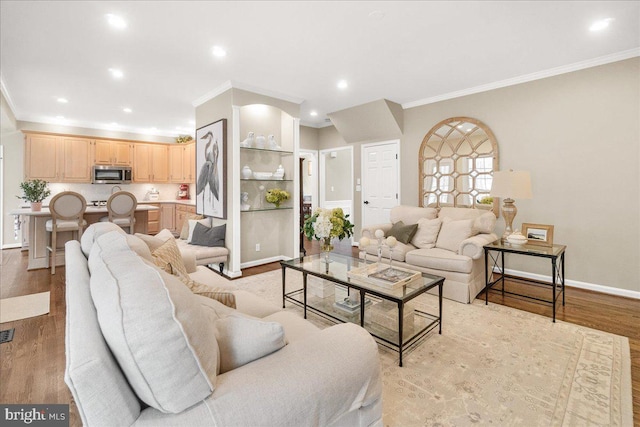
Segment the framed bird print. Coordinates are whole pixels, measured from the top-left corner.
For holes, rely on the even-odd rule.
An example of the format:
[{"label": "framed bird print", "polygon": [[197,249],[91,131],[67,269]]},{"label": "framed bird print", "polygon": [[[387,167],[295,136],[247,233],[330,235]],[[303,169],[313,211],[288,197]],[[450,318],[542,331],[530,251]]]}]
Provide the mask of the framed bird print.
[{"label": "framed bird print", "polygon": [[226,155],[227,133],[227,119],[221,119],[196,130],[196,213],[204,216],[226,219]]}]

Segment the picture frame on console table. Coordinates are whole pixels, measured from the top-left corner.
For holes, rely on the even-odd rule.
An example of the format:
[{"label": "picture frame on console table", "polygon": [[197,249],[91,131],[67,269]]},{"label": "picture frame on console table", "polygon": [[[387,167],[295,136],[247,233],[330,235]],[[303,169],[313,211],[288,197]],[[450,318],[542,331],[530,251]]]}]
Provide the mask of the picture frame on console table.
[{"label": "picture frame on console table", "polygon": [[226,199],[227,181],[226,177],[227,139],[227,119],[222,119],[197,129],[196,134],[196,213],[210,217],[227,219]]},{"label": "picture frame on console table", "polygon": [[549,247],[553,246],[553,240],[554,226],[552,225],[537,224],[527,223],[522,223],[522,233],[528,240],[528,244],[538,246]]}]

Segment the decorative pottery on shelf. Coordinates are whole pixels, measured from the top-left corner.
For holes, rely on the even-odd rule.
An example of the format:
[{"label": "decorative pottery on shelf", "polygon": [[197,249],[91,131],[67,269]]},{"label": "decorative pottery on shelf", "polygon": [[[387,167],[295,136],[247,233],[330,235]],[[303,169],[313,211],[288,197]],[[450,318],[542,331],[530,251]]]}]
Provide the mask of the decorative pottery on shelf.
[{"label": "decorative pottery on shelf", "polygon": [[248,202],[249,198],[249,193],[247,192],[241,192],[241,211],[249,211],[251,206],[250,205]]},{"label": "decorative pottery on shelf", "polygon": [[253,175],[253,173],[251,169],[248,165],[245,165],[242,169],[242,171],[241,171],[243,179],[251,179]]},{"label": "decorative pottery on shelf", "polygon": [[511,234],[507,237],[507,242],[515,246],[520,246],[525,244],[529,241],[528,240],[525,236],[521,234],[521,232],[517,230]]},{"label": "decorative pottery on shelf", "polygon": [[273,174],[273,177],[274,179],[283,180],[285,172],[283,166],[280,164],[276,170]]},{"label": "decorative pottery on shelf", "polygon": [[272,150],[280,150],[281,147],[277,144],[276,140],[274,135],[269,135],[268,138],[268,148]]},{"label": "decorative pottery on shelf", "polygon": [[254,132],[249,132],[247,138],[240,143],[240,146],[244,148],[249,148],[253,147],[255,143],[255,139]]},{"label": "decorative pottery on shelf", "polygon": [[264,136],[265,135],[258,135],[255,139],[255,148],[262,149],[264,149],[266,145],[266,140]]}]

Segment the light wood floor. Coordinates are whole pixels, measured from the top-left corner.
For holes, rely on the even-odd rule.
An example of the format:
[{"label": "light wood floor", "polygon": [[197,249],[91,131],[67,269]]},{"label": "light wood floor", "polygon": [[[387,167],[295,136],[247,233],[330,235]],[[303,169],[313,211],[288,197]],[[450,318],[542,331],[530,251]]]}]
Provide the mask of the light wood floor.
[{"label": "light wood floor", "polygon": [[[71,425],[78,427],[81,423],[69,391],[63,379],[65,364],[64,335],[65,323],[65,305],[64,268],[57,269],[53,277],[47,269],[26,272],[27,260],[26,254],[17,249],[0,251],[0,298],[5,298],[47,291],[51,291],[51,310],[48,315],[2,324],[0,330],[15,328],[14,341],[0,345],[0,403],[70,403]],[[640,427],[640,300],[630,299],[571,288],[566,291],[567,306],[557,309],[557,319],[628,337],[631,350],[634,424]],[[512,297],[503,298],[499,292],[492,291],[489,297],[492,302],[551,317],[551,307]],[[243,275],[247,276],[278,269],[280,264],[274,263],[243,270]],[[358,256],[356,250],[345,244],[336,245],[336,252]],[[305,242],[310,254],[319,252],[318,242]],[[545,295],[535,287],[527,286],[527,293]],[[507,286],[513,288],[520,286],[516,281],[508,281]],[[477,297],[484,300],[484,293]]]}]

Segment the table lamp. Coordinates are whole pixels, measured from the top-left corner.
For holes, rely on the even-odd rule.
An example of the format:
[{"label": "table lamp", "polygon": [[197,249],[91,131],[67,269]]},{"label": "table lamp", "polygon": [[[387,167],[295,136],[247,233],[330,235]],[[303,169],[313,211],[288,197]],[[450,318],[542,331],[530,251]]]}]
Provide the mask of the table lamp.
[{"label": "table lamp", "polygon": [[514,199],[531,199],[532,195],[530,174],[529,171],[515,171],[511,170],[505,171],[498,171],[494,172],[490,194],[493,197],[499,197],[503,198],[502,213],[506,223],[506,227],[502,238],[506,239],[513,231],[512,227],[513,221],[517,213],[517,208],[514,203]]}]

